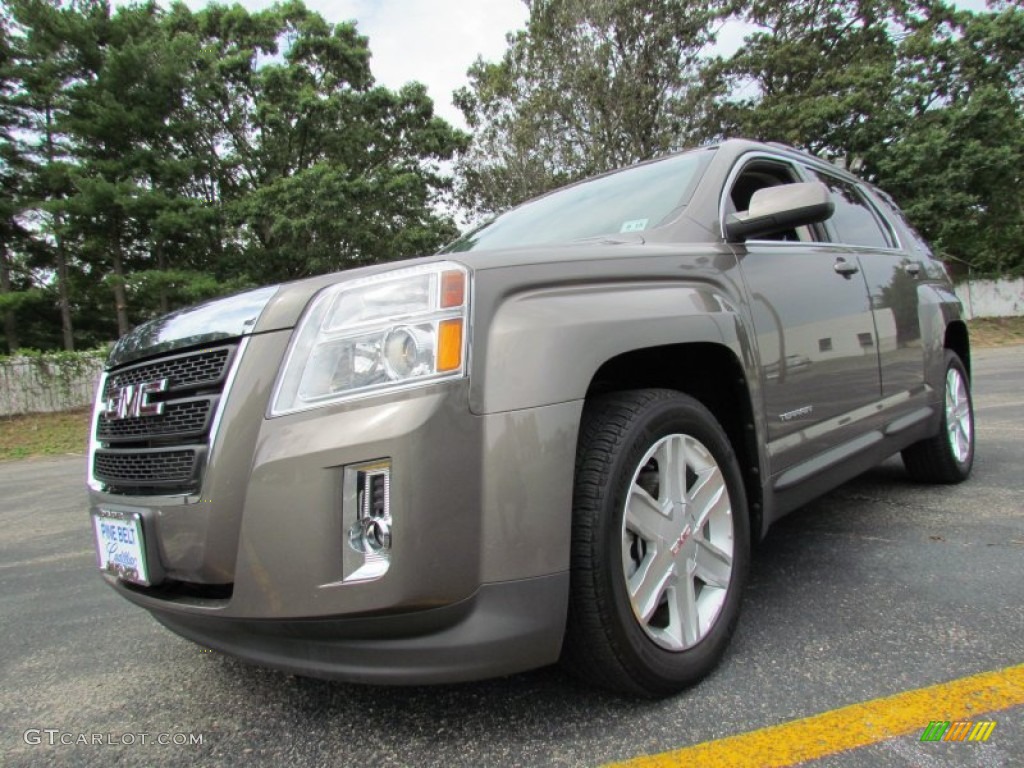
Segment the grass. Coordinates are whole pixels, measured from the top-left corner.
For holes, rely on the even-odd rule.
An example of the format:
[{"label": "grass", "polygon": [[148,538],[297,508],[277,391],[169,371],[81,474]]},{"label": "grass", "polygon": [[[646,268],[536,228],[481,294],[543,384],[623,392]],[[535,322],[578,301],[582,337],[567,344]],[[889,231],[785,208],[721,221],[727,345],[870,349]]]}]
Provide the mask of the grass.
[{"label": "grass", "polygon": [[[90,422],[89,409],[78,409],[62,413],[36,414],[11,417],[0,417],[0,460],[20,459],[35,456],[80,453],[86,452]],[[971,343],[973,348],[1004,346],[1014,344],[1024,344],[1024,317],[1009,318],[982,318],[969,321]]]},{"label": "grass", "polygon": [[89,408],[58,413],[33,414],[9,417],[0,417],[0,460],[20,459],[32,456],[68,454],[72,453],[83,454],[87,448],[90,420]]},{"label": "grass", "polygon": [[1019,317],[995,318],[978,318],[968,322],[971,345],[976,348],[1002,346],[1024,343],[1024,316]]}]

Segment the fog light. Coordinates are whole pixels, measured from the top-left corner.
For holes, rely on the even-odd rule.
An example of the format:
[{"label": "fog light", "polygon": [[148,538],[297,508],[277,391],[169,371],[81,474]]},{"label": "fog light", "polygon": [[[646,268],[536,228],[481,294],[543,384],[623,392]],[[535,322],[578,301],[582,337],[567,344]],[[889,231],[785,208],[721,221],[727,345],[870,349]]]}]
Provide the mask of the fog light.
[{"label": "fog light", "polygon": [[343,519],[348,543],[343,552],[344,581],[368,580],[381,577],[389,567],[392,542],[392,522],[390,504],[391,463],[387,459],[366,464],[346,467],[344,472],[343,495]]},{"label": "fog light", "polygon": [[364,549],[373,552],[379,552],[390,549],[391,543],[390,518],[384,519],[369,518],[363,521],[362,541]]}]

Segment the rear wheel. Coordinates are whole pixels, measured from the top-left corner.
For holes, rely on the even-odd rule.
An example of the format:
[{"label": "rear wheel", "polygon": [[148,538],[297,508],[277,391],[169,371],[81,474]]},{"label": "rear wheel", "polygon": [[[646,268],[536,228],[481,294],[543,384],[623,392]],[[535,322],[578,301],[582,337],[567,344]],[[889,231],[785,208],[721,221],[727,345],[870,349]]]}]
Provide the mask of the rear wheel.
[{"label": "rear wheel", "polygon": [[903,451],[902,456],[906,469],[914,479],[921,482],[946,484],[959,483],[968,477],[972,469],[974,454],[974,427],[973,408],[968,376],[961,360],[955,353],[947,350],[943,402],[942,427],[939,434],[916,443]]},{"label": "rear wheel", "polygon": [[604,396],[587,403],[581,430],[575,480],[570,611],[563,659],[569,668],[583,678],[620,692],[650,697],[671,694],[698,680],[713,668],[728,643],[736,623],[749,562],[749,535],[745,495],[736,457],[726,435],[711,413],[695,399],[670,390],[640,390]]}]

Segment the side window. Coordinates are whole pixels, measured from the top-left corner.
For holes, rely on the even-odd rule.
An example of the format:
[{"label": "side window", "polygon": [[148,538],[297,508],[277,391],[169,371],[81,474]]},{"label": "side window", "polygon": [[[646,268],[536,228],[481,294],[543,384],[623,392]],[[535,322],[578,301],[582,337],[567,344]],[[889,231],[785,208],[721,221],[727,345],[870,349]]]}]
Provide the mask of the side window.
[{"label": "side window", "polygon": [[[798,182],[799,180],[793,168],[784,163],[763,159],[757,159],[747,163],[733,183],[726,201],[726,213],[748,211],[753,194],[760,189]],[[789,241],[812,241],[816,239],[809,227],[802,227],[759,239]]]},{"label": "side window", "polygon": [[927,242],[915,228],[911,223],[902,210],[898,207],[893,199],[886,192],[874,187],[871,190],[874,194],[888,210],[891,215],[898,219],[906,231],[910,236],[911,243],[915,249],[929,256],[932,256],[932,251]]},{"label": "side window", "polygon": [[895,244],[886,227],[856,187],[848,182],[812,169],[811,173],[828,186],[835,204],[835,211],[829,222],[836,231],[840,243],[881,248],[892,248]]}]

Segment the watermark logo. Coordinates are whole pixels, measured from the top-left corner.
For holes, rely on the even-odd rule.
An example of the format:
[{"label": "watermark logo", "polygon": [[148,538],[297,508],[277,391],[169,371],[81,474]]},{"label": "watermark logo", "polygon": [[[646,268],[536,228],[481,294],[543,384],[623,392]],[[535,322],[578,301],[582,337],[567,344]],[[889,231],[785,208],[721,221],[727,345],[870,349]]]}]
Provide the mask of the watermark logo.
[{"label": "watermark logo", "polygon": [[31,746],[127,746],[156,744],[161,745],[192,746],[200,746],[204,744],[204,734],[187,732],[161,733],[101,733],[69,732],[53,729],[30,728],[23,732],[22,738],[25,744]]},{"label": "watermark logo", "polygon": [[996,721],[931,721],[924,730],[920,738],[920,742],[935,742],[939,741],[954,742],[972,741],[983,742],[988,740],[996,725]]}]

